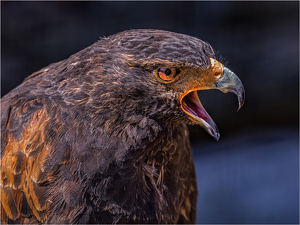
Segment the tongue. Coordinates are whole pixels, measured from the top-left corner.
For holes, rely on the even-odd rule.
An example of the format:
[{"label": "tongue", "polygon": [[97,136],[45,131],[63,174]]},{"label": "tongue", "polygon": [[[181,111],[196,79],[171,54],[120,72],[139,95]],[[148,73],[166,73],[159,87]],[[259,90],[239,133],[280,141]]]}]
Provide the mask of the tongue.
[{"label": "tongue", "polygon": [[185,102],[187,107],[187,109],[186,110],[192,114],[208,122],[209,119],[211,119],[210,117],[203,107],[201,103],[198,99],[198,96],[196,91],[193,91],[187,95],[187,99],[186,97],[183,102]]},{"label": "tongue", "polygon": [[197,92],[198,91],[193,91],[187,95],[182,101],[182,105],[185,111],[200,119],[202,123],[203,128],[212,136],[217,140],[218,140],[220,136],[219,133],[218,129],[214,122],[209,115],[205,110],[202,105],[198,97]]}]

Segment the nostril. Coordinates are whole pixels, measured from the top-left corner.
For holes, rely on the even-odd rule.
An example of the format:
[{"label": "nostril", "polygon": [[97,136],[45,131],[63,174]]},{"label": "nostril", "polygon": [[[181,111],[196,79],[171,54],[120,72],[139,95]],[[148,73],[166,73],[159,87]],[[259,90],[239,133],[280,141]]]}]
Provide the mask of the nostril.
[{"label": "nostril", "polygon": [[214,59],[210,58],[210,62],[211,70],[215,78],[216,79],[220,79],[222,77],[223,73],[223,66],[224,68],[223,64]]}]

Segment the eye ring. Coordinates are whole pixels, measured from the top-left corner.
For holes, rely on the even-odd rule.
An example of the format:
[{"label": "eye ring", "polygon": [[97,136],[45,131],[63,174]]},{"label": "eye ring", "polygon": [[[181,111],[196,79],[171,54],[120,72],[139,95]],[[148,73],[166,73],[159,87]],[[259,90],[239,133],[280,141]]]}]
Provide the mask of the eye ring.
[{"label": "eye ring", "polygon": [[157,74],[159,78],[165,81],[172,81],[178,73],[178,69],[177,68],[163,67],[158,69]]}]

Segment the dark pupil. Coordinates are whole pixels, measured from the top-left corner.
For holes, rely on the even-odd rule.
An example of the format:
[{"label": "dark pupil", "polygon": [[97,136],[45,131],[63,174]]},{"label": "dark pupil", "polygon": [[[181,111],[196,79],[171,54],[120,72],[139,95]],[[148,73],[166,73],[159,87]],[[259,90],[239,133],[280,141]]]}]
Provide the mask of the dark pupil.
[{"label": "dark pupil", "polygon": [[166,69],[165,71],[165,75],[169,76],[171,74],[171,70],[170,69]]}]

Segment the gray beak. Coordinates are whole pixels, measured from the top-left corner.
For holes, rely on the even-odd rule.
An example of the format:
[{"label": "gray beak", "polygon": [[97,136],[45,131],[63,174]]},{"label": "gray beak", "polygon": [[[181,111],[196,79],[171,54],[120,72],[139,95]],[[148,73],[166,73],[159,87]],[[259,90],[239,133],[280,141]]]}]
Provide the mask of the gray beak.
[{"label": "gray beak", "polygon": [[224,69],[223,76],[218,81],[215,85],[215,88],[225,93],[230,92],[231,92],[237,95],[239,104],[239,106],[238,110],[243,106],[245,98],[245,92],[244,87],[237,75],[227,68],[225,66]]}]

